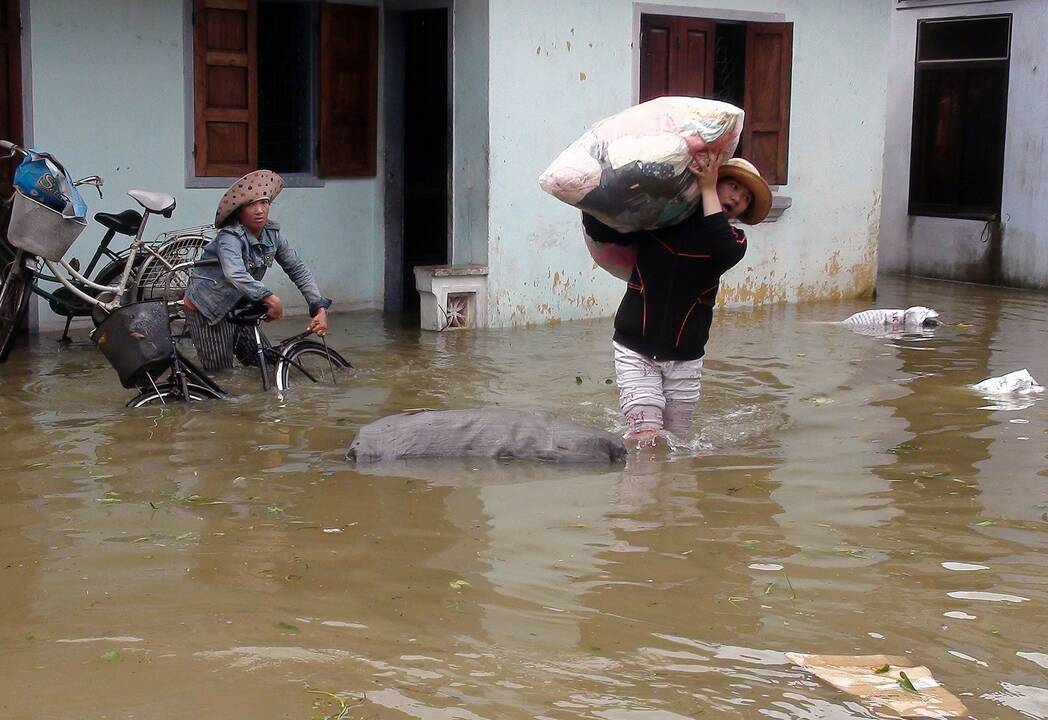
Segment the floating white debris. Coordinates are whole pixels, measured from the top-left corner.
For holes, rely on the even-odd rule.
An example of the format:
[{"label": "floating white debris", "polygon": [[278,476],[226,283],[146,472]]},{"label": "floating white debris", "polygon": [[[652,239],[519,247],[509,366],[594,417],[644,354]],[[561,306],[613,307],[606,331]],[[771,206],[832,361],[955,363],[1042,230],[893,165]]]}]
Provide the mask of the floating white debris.
[{"label": "floating white debris", "polygon": [[954,571],[961,571],[959,572],[986,570],[990,568],[988,566],[957,562],[943,562],[941,564],[943,568]]},{"label": "floating white debris", "polygon": [[954,619],[959,619],[972,620],[977,619],[977,616],[966,613],[962,611],[949,611],[942,614],[946,617]]},{"label": "floating white debris", "polygon": [[772,563],[753,563],[748,566],[750,569],[766,571],[779,571],[783,569],[783,565]]},{"label": "floating white debris", "polygon": [[947,652],[951,655],[967,661],[973,662],[983,667],[988,667],[988,664],[986,662],[965,654],[958,651],[948,650]]},{"label": "floating white debris", "polygon": [[1043,668],[1048,669],[1048,654],[1033,652],[1020,652],[1015,653],[1019,657],[1028,660],[1037,664]]},{"label": "floating white debris", "polygon": [[986,395],[1013,394],[1030,394],[1043,392],[1044,388],[1038,384],[1026,369],[1022,369],[997,377],[990,377],[971,386],[972,389],[981,394]]},{"label": "floating white debris", "polygon": [[1019,603],[1028,601],[1028,598],[1013,595],[998,593],[975,591],[954,591],[946,594],[949,596],[957,599],[982,600],[996,602],[1004,602]]}]

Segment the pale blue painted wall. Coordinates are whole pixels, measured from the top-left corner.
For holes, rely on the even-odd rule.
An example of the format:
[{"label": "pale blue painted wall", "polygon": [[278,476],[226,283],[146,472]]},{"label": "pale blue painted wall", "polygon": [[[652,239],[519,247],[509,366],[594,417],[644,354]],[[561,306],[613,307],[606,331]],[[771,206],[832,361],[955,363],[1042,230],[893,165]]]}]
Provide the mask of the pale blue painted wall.
[{"label": "pale blue painted wall", "polygon": [[875,270],[884,139],[890,2],[849,0],[828,3],[797,0],[726,0],[653,5],[621,0],[530,1],[490,0],[490,103],[489,321],[499,326],[613,314],[624,286],[593,266],[582,239],[578,212],[541,192],[535,179],[555,156],[593,122],[633,103],[637,62],[632,43],[638,11],[694,14],[700,5],[706,17],[724,17],[742,12],[778,13],[795,24],[789,180],[780,192],[793,198],[793,205],[778,222],[749,230],[750,248],[746,259],[725,277],[721,298],[728,303],[752,303],[863,295],[872,291]]},{"label": "pale blue painted wall", "polygon": [[[105,200],[85,194],[92,211],[118,212],[134,204],[124,193],[132,187],[166,192],[176,197],[179,205],[172,219],[152,218],[146,234],[210,222],[222,189],[186,189],[184,78],[188,71],[183,44],[184,0],[30,0],[33,139],[37,145],[55,153],[75,175],[100,174],[105,178]],[[314,271],[323,291],[337,301],[336,309],[381,305],[383,287],[380,197],[375,180],[328,180],[322,188],[286,188],[273,207],[273,215]],[[301,296],[278,268],[266,278],[294,311],[305,311]],[[70,253],[86,261],[102,233],[93,221]],[[62,321],[42,305],[39,316],[41,329],[60,328]]]}]

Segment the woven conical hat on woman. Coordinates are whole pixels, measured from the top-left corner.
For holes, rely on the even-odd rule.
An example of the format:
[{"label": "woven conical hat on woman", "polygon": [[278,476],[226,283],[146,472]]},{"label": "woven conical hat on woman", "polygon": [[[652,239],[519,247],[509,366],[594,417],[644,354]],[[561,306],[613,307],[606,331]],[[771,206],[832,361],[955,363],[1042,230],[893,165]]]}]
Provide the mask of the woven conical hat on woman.
[{"label": "woven conical hat on woman", "polygon": [[219,202],[214,223],[216,227],[222,227],[239,208],[264,198],[273,201],[284,187],[284,181],[281,176],[270,170],[258,170],[244,176],[231,185]]}]

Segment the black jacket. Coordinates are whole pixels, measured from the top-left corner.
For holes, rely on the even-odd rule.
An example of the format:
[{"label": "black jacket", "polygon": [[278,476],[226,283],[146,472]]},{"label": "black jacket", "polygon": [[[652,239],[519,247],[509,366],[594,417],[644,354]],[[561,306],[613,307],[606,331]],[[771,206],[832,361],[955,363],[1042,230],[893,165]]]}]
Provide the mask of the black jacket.
[{"label": "black jacket", "polygon": [[739,262],[746,252],[746,239],[744,233],[730,225],[723,211],[703,217],[701,206],[695,213],[677,225],[650,231],[620,233],[583,212],[583,226],[592,240],[620,245],[637,245],[637,259],[625,294],[615,317],[615,342],[656,360],[695,360],[704,355],[721,275]]}]

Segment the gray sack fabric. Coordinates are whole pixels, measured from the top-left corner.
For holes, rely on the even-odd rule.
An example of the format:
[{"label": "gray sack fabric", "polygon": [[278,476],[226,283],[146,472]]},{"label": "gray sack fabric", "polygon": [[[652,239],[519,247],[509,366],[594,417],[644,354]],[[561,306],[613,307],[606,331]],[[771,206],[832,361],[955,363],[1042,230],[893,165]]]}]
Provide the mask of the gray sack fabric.
[{"label": "gray sack fabric", "polygon": [[608,432],[590,428],[550,415],[507,409],[473,409],[469,410],[427,411],[400,414],[380,419],[362,427],[347,454],[348,460],[365,463],[414,458],[437,457],[479,457],[532,460],[567,463],[604,463],[625,461],[626,450],[621,437]]}]

